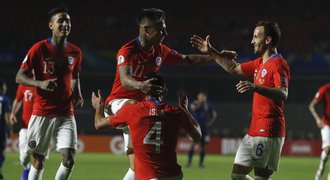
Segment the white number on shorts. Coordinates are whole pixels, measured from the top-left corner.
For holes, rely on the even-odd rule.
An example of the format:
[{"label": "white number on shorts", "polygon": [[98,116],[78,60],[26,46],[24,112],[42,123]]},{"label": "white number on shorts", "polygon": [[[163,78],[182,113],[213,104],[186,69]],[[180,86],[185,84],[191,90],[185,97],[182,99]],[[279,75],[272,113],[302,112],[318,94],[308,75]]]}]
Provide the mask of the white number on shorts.
[{"label": "white number on shorts", "polygon": [[258,144],[256,150],[256,154],[257,156],[261,156],[263,152],[264,145],[262,144]]},{"label": "white number on shorts", "polygon": [[[148,134],[144,137],[143,142],[143,144],[152,144],[156,145],[156,153],[160,153],[160,145],[164,143],[162,139],[161,141],[161,122],[156,122],[153,127],[149,130]],[[152,135],[154,134],[156,133],[155,139],[151,139]]]}]

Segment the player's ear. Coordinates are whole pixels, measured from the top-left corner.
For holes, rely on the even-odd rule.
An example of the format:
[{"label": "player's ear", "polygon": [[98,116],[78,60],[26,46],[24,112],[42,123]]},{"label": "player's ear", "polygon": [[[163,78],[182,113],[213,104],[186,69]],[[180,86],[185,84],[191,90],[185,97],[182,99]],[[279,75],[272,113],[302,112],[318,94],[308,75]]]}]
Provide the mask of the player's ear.
[{"label": "player's ear", "polygon": [[53,29],[53,24],[50,20],[49,22],[49,27],[52,31]]},{"label": "player's ear", "polygon": [[271,43],[272,39],[271,35],[270,37],[269,35],[267,38],[266,36],[266,41],[265,41],[267,45]]}]

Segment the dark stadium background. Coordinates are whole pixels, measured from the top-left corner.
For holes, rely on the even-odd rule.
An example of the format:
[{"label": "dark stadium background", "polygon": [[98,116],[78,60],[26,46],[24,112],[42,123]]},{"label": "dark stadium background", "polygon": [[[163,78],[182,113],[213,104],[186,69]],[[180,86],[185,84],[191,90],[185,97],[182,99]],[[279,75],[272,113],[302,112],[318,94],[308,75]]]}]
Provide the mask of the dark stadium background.
[{"label": "dark stadium background", "polygon": [[[69,40],[83,49],[83,63],[81,75],[81,84],[85,102],[84,108],[75,110],[79,134],[119,134],[117,130],[110,130],[96,131],[93,125],[93,111],[90,101],[90,93],[100,88],[105,96],[109,93],[114,77],[116,64],[115,57],[117,50],[125,43],[136,37],[138,32],[135,21],[135,16],[142,8],[157,7],[165,10],[167,17],[167,29],[169,34],[164,41],[167,45],[185,54],[198,52],[190,46],[189,39],[194,33],[203,36],[210,35],[212,44],[218,49],[231,49],[239,52],[239,63],[254,57],[253,48],[250,44],[254,26],[259,20],[269,20],[278,22],[282,31],[282,40],[278,49],[291,66],[291,80],[289,84],[289,97],[286,103],[287,131],[288,138],[301,139],[319,139],[319,132],[308,110],[308,103],[313,97],[319,86],[330,81],[330,9],[329,0],[307,2],[294,0],[290,1],[216,1],[206,0],[193,2],[189,1],[160,0],[148,1],[65,1],[70,10],[72,29]],[[165,66],[160,73],[166,78],[169,89],[167,100],[172,103],[176,103],[176,90],[185,89],[192,101],[197,90],[202,88],[209,91],[209,99],[215,107],[219,114],[219,118],[212,128],[212,135],[222,137],[241,136],[250,123],[252,95],[240,94],[236,92],[235,87],[240,78],[230,76],[216,64],[208,66],[200,67],[179,67]],[[0,77],[5,78],[9,87],[8,95],[13,99],[16,91],[15,75],[28,49],[36,42],[49,36],[47,13],[49,9],[62,3],[58,1],[14,1],[2,1],[0,7]],[[19,123],[14,130],[18,131]]]}]

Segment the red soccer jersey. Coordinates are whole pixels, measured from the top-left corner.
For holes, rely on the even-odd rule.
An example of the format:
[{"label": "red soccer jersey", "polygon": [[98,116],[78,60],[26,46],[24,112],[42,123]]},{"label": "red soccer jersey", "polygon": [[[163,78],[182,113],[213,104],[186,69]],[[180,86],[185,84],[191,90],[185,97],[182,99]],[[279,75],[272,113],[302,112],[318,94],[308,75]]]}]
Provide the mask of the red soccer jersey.
[{"label": "red soccer jersey", "polygon": [[[251,136],[276,137],[284,137],[286,132],[285,125],[285,119],[283,111],[284,109],[284,100],[280,101],[276,101],[270,98],[255,92],[253,97],[252,118],[250,126],[248,133]],[[263,64],[263,58],[258,58],[254,60],[241,64],[241,68],[243,72],[246,77],[254,77],[254,84],[261,86],[272,88],[277,87],[284,87],[288,88],[288,84],[290,77],[290,70],[289,66],[281,55],[275,55],[270,59]]]},{"label": "red soccer jersey", "polygon": [[16,95],[16,98],[15,98],[17,102],[22,101],[22,128],[27,128],[32,113],[34,101],[36,94],[36,89],[33,87],[26,86],[19,84],[18,87]]},{"label": "red soccer jersey", "polygon": [[322,117],[324,124],[330,126],[330,83],[328,83],[320,87],[314,98],[315,101],[318,102],[322,102],[324,105],[324,113]]},{"label": "red soccer jersey", "polygon": [[54,46],[50,43],[50,39],[37,42],[28,52],[21,66],[22,69],[31,71],[34,70],[36,80],[45,80],[57,78],[56,82],[58,87],[55,87],[54,91],[47,91],[37,88],[37,94],[36,96],[32,114],[35,115],[49,117],[55,117],[72,116],[73,112],[72,95],[71,82],[73,75],[77,75],[80,70],[81,63],[82,57],[82,53],[80,49],[76,46],[68,42],[66,49],[64,51],[60,51],[56,50]]},{"label": "red soccer jersey", "polygon": [[133,99],[140,101],[144,100],[145,94],[138,90],[134,90],[123,87],[121,83],[119,71],[118,72],[119,67],[124,65],[131,66],[132,70],[132,77],[137,80],[140,81],[144,80],[143,76],[159,71],[162,64],[170,64],[174,65],[183,59],[183,55],[177,52],[162,44],[155,46],[152,52],[147,52],[142,48],[138,38],[135,39],[126,44],[119,50],[116,58],[117,60],[117,66],[115,79],[113,84],[111,93],[106,100],[107,105],[111,100],[124,98]]},{"label": "red soccer jersey", "polygon": [[129,126],[131,136],[134,149],[134,157],[135,171],[137,180],[144,180],[154,178],[177,176],[182,173],[181,168],[177,163],[176,150],[175,152],[179,130],[184,129],[187,133],[191,133],[194,128],[188,115],[180,107],[163,104],[157,105],[153,102],[140,102],[136,104],[128,104],[124,106],[118,111],[116,115],[110,117],[110,122],[112,126],[117,126],[125,124]]}]

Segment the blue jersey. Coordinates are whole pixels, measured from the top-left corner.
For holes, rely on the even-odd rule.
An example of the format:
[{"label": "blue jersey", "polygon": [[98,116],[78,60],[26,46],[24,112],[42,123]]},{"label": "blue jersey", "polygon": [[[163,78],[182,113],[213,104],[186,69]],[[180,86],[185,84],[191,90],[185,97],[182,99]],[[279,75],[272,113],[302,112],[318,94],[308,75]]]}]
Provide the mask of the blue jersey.
[{"label": "blue jersey", "polygon": [[4,138],[5,138],[5,136],[8,130],[7,125],[5,118],[5,113],[9,113],[10,111],[10,102],[9,98],[5,95],[1,93],[0,94],[0,135],[1,139]]},{"label": "blue jersey", "polygon": [[[213,110],[210,104],[209,103],[205,103],[202,105],[194,111],[191,111],[193,116],[199,124],[201,128],[202,134],[207,134],[207,122],[212,118],[213,114]],[[199,106],[196,104],[198,104],[197,100],[196,100],[190,105]]]}]

